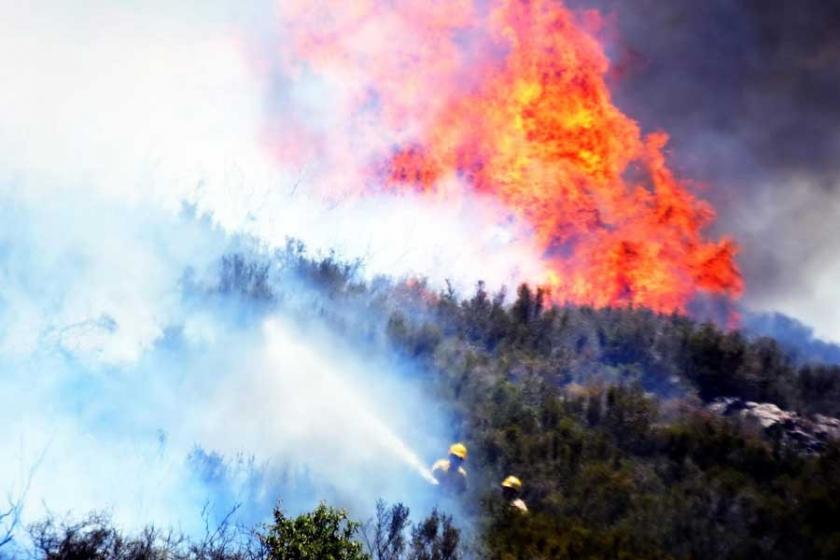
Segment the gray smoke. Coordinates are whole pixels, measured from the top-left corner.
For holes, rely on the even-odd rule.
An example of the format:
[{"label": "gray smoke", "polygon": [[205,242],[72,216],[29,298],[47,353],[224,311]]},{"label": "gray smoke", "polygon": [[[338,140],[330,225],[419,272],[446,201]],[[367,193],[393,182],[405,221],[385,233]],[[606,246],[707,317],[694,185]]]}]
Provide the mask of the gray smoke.
[{"label": "gray smoke", "polygon": [[840,260],[836,240],[840,238],[840,31],[840,2],[813,0],[572,0],[567,4],[576,8],[598,8],[611,16],[615,28],[607,51],[613,63],[611,80],[617,103],[647,130],[663,129],[672,135],[671,158],[683,176],[701,183],[701,196],[712,201],[719,213],[717,231],[733,233],[743,248],[739,258],[747,286],[745,305],[767,311],[781,311],[814,326],[817,336],[840,340],[840,320],[834,311],[840,304],[840,290],[836,286]]}]

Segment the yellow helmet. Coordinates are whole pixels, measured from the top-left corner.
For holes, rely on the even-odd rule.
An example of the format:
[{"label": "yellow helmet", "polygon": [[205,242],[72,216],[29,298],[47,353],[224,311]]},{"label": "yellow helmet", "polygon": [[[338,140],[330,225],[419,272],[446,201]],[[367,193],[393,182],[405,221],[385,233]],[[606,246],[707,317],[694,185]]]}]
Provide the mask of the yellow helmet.
[{"label": "yellow helmet", "polygon": [[451,445],[449,449],[449,454],[457,457],[463,460],[466,460],[468,452],[466,446],[462,443],[456,443]]},{"label": "yellow helmet", "polygon": [[522,484],[521,480],[515,476],[509,476],[501,483],[502,487],[509,488],[519,491],[521,490]]}]

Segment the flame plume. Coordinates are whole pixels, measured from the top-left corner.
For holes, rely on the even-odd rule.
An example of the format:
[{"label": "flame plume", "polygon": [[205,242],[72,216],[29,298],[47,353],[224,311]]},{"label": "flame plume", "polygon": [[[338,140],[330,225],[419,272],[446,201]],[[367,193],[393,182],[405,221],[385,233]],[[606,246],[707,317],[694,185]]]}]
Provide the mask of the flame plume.
[{"label": "flame plume", "polygon": [[[732,240],[710,241],[702,233],[715,217],[712,207],[694,196],[686,184],[669,169],[664,152],[668,137],[664,132],[642,135],[638,124],[613,105],[605,79],[610,64],[596,36],[602,20],[597,12],[573,13],[557,0],[497,0],[478,4],[468,1],[423,3],[411,0],[396,4],[367,0],[340,6],[300,9],[295,17],[319,17],[328,23],[314,31],[295,34],[295,52],[313,68],[339,68],[352,93],[347,97],[357,108],[373,102],[378,126],[388,129],[394,143],[371,152],[366,181],[397,192],[412,191],[447,196],[446,181],[457,177],[466,188],[498,200],[509,214],[528,224],[543,256],[543,276],[530,279],[550,288],[554,301],[605,306],[645,306],[661,312],[682,312],[698,293],[737,298],[744,286],[734,258],[738,248]],[[370,38],[376,29],[382,30],[382,41]]]}]

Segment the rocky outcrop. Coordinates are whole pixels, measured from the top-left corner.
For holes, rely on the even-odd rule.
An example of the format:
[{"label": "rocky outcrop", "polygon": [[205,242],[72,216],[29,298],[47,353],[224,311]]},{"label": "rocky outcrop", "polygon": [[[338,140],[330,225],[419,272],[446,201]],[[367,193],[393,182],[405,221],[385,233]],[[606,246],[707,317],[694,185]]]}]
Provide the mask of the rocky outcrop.
[{"label": "rocky outcrop", "polygon": [[840,419],[822,415],[821,414],[817,414],[813,417],[817,427],[816,435],[823,435],[827,439],[840,440]]},{"label": "rocky outcrop", "polygon": [[831,440],[840,440],[840,419],[817,414],[811,417],[806,417],[794,412],[785,410],[772,403],[759,403],[732,397],[715,399],[708,407],[709,411],[728,417],[736,417],[745,423],[754,425],[768,436],[797,451],[808,453],[819,453],[824,449],[827,442]]}]

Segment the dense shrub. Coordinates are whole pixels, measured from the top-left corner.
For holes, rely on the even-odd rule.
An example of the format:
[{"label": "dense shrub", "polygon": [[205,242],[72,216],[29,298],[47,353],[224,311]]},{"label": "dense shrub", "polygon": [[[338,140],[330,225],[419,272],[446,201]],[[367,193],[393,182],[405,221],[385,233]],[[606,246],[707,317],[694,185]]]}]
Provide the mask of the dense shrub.
[{"label": "dense shrub", "polygon": [[[298,302],[290,311],[304,318],[315,315],[360,344],[389,348],[411,359],[429,392],[439,398],[453,418],[452,435],[469,444],[470,488],[463,498],[468,517],[456,520],[438,511],[412,525],[406,507],[379,505],[375,519],[362,526],[327,505],[293,519],[277,509],[272,525],[235,540],[220,535],[200,547],[151,530],[127,539],[96,515],[76,525],[47,521],[31,528],[38,558],[226,558],[425,560],[454,560],[467,554],[457,527],[468,525],[478,530],[468,554],[492,559],[603,559],[840,558],[840,447],[830,442],[820,456],[798,454],[751,428],[709,413],[703,404],[721,395],[770,402],[808,414],[840,415],[840,367],[816,364],[798,365],[773,339],[755,339],[675,315],[660,315],[644,309],[601,309],[550,305],[546,293],[521,285],[509,304],[504,291],[492,295],[482,283],[471,298],[460,301],[453,289],[432,293],[423,281],[392,282],[382,278],[368,284],[356,278],[357,265],[344,265],[333,256],[320,261],[308,260],[298,244],[273,258],[254,261],[234,255],[224,260],[218,292],[252,300],[269,309]],[[497,483],[510,473],[522,477],[530,515],[513,514],[502,500]]]}]

